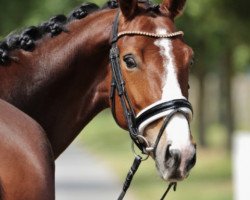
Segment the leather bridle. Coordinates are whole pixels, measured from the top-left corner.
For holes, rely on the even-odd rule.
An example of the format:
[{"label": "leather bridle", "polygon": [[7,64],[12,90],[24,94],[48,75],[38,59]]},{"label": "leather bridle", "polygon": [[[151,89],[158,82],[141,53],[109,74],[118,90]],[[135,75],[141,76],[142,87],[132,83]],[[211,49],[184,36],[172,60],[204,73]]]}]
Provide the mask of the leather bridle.
[{"label": "leather bridle", "polygon": [[[150,150],[153,151],[155,156],[156,149],[163,133],[165,128],[170,120],[175,114],[179,113],[184,115],[188,122],[190,122],[192,118],[193,110],[191,105],[189,101],[185,99],[176,99],[169,101],[159,101],[152,104],[146,108],[136,115],[129,97],[125,86],[125,82],[123,78],[120,64],[119,51],[117,44],[118,39],[126,35],[140,35],[149,37],[162,38],[171,38],[179,35],[183,35],[183,32],[179,31],[177,32],[164,35],[160,35],[146,32],[136,31],[129,31],[118,33],[119,15],[119,11],[115,18],[112,30],[112,35],[111,42],[112,46],[110,52],[110,59],[112,71],[112,79],[110,96],[111,102],[111,107],[112,113],[117,124],[119,124],[116,116],[115,101],[116,92],[119,97],[121,105],[123,109],[123,114],[126,120],[127,125],[130,136],[132,140],[144,154],[148,154]],[[164,129],[160,131],[156,140],[153,147],[145,146],[145,137],[143,140],[143,132],[147,125],[154,121],[161,118],[165,118],[163,125]]]},{"label": "leather bridle", "polygon": [[[185,99],[176,99],[169,101],[158,101],[145,108],[139,113],[136,115],[126,89],[124,79],[123,79],[119,55],[120,57],[119,50],[117,43],[118,39],[124,36],[128,35],[132,36],[135,35],[139,35],[147,37],[162,38],[171,38],[176,36],[183,35],[182,31],[161,35],[153,33],[144,32],[140,31],[130,31],[118,32],[119,16],[119,10],[116,15],[112,29],[111,44],[110,54],[110,58],[112,73],[111,92],[110,90],[111,107],[112,113],[117,124],[120,125],[116,116],[116,107],[115,109],[116,101],[116,95],[118,95],[123,110],[123,114],[125,118],[130,136],[134,144],[141,150],[143,154],[148,154],[153,153],[153,156],[156,157],[156,153],[157,147],[163,134],[165,129],[169,122],[172,117],[178,113],[183,115],[187,120],[189,124],[192,118],[193,110],[189,101]],[[161,118],[165,119],[153,146],[150,146],[148,142],[143,135],[144,129],[151,123]],[[136,171],[139,166],[142,159],[140,156],[136,156],[133,164],[127,176],[126,180],[124,184],[123,190],[118,199],[121,200],[124,196]],[[176,187],[176,183],[170,183],[170,184],[167,190],[164,194],[161,199],[164,199],[166,195],[172,186]]]}]

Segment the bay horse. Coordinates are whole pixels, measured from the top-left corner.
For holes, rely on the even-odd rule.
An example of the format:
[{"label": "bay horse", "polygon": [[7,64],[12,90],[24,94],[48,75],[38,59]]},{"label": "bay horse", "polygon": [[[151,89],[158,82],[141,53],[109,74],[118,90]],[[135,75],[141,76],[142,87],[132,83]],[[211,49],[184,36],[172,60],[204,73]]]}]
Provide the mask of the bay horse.
[{"label": "bay horse", "polygon": [[5,101],[0,100],[0,145],[0,200],[37,200],[54,199],[55,190],[54,185],[54,159],[50,144],[41,126],[35,121],[27,115],[15,107]]},{"label": "bay horse", "polygon": [[183,11],[186,0],[163,0],[160,5],[155,5],[148,1],[136,0],[108,1],[107,6],[100,9],[94,4],[82,4],[67,16],[59,15],[36,27],[30,27],[18,33],[9,35],[5,40],[0,43],[0,98],[18,108],[39,123],[44,130],[52,148],[54,160],[62,153],[92,118],[105,108],[111,107],[116,121],[119,126],[129,131],[132,140],[144,153],[148,154],[155,160],[157,169],[161,177],[166,181],[175,182],[185,179],[196,162],[196,149],[189,125],[192,118],[192,108],[188,100],[188,85],[189,70],[193,56],[193,51],[183,40],[183,32],[177,30],[174,24],[174,19]]}]

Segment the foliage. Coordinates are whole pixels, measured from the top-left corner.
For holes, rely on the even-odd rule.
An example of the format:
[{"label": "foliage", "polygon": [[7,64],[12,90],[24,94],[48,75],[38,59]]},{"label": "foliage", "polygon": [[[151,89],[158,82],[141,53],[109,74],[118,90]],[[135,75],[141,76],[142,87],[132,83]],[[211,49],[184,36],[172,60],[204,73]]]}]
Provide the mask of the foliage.
[{"label": "foliage", "polygon": [[[217,64],[220,53],[231,46],[235,47],[234,50],[234,55],[235,70],[249,70],[249,66],[250,54],[241,53],[243,49],[249,52],[250,38],[248,33],[249,31],[250,24],[248,8],[250,3],[248,1],[240,0],[236,2],[232,0],[225,0],[221,1],[211,0],[195,0],[197,1],[188,0],[184,16],[177,20],[179,28],[185,31],[185,38],[194,49],[197,55],[197,68],[193,68],[194,74],[199,66],[199,59],[206,63],[206,65],[201,65],[208,71],[215,71],[218,69]],[[85,1],[81,0],[63,0],[63,4],[61,0],[46,0],[42,1],[36,0],[28,0],[24,1],[14,0],[10,1],[4,0],[0,0],[0,5],[4,5],[0,14],[1,23],[0,24],[0,36],[5,35],[14,30],[20,27],[34,25],[46,20],[55,14],[64,13],[66,14],[76,6]],[[106,1],[104,0],[90,0],[100,5],[101,5]],[[155,2],[161,2],[161,0],[155,0]]]},{"label": "foliage", "polygon": [[93,2],[99,4],[103,4],[106,0],[92,0],[88,1],[80,0],[64,0],[63,2],[60,0],[46,0],[42,1],[36,0],[24,0],[26,1],[14,0],[10,1],[6,0],[0,0],[0,4],[3,12],[0,12],[0,17],[1,21],[0,26],[0,38],[14,30],[18,29],[24,26],[28,26],[35,25],[47,20],[52,16],[59,14],[67,14],[75,7],[79,5],[84,2]]},{"label": "foliage", "polygon": [[24,22],[27,18],[28,14],[29,14],[30,10],[32,10],[34,5],[33,4],[34,1],[30,0],[22,1],[13,0],[13,1],[4,0],[0,0],[1,9],[0,16],[1,21],[0,24],[0,35],[4,35],[13,30],[14,29],[19,28],[23,26]]},{"label": "foliage", "polygon": [[[234,66],[235,70],[249,70],[249,64],[250,56],[249,52],[250,42],[249,30],[250,24],[248,7],[250,3],[243,0],[238,1],[230,0],[217,1],[215,0],[200,0],[192,1],[187,1],[186,9],[182,17],[177,20],[178,27],[185,31],[185,37],[189,44],[193,47],[198,59],[196,67],[206,68],[205,70],[209,72],[218,72],[221,56],[227,49],[232,48],[235,55],[240,56],[236,59],[232,58],[235,64]],[[246,56],[246,52],[242,54],[237,52],[242,50],[239,46],[244,46],[244,50],[248,51],[248,56]],[[202,66],[200,66],[199,60],[202,60]],[[197,68],[193,70],[196,73]]]}]

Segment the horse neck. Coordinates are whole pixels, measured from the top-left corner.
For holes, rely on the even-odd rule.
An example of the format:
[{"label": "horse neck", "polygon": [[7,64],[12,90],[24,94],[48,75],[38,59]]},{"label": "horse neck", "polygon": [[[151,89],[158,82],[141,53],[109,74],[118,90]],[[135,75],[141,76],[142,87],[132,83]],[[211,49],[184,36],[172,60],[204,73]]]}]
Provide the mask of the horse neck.
[{"label": "horse neck", "polygon": [[34,55],[29,59],[21,54],[20,60],[23,66],[28,66],[33,69],[29,75],[30,78],[25,82],[26,90],[22,92],[21,97],[16,97],[16,99],[26,99],[23,101],[17,101],[13,103],[35,119],[42,125],[46,132],[50,141],[56,157],[69,145],[82,129],[95,115],[108,106],[108,95],[109,89],[107,80],[110,75],[108,67],[108,59],[109,41],[114,13],[114,11],[107,11],[103,10],[92,14],[80,21],[75,21],[68,25],[69,33],[64,33],[52,39],[44,39],[30,55]]}]

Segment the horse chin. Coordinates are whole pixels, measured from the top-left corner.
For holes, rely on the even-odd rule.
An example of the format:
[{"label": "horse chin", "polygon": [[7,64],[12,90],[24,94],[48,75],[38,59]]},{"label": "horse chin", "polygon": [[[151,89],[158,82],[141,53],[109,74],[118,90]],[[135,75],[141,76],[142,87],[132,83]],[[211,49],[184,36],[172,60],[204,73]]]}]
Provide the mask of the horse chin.
[{"label": "horse chin", "polygon": [[169,182],[178,182],[182,181],[187,178],[189,174],[188,173],[184,174],[177,170],[176,171],[173,167],[172,169],[170,168],[165,167],[165,165],[161,162],[163,164],[160,164],[156,159],[156,167],[159,175],[164,181]]},{"label": "horse chin", "polygon": [[[156,166],[160,176],[164,180],[170,182],[175,182],[182,181],[188,177],[190,171],[196,163],[196,148],[191,139],[191,135],[188,122],[186,118],[180,115],[180,116],[176,114],[169,122],[162,136],[157,144],[158,144],[155,148],[152,156],[155,160]],[[155,123],[150,124],[145,131],[145,135],[150,145],[155,144],[156,139],[160,130],[162,126],[163,122],[159,120]]]},{"label": "horse chin", "polygon": [[159,174],[159,175],[164,181],[169,182],[178,182],[182,181],[188,177],[189,175],[189,170],[186,170],[186,168],[184,164],[185,163],[185,159],[184,161],[182,160],[178,161],[178,162],[170,156],[168,156],[168,153],[162,153],[167,151],[164,149],[169,149],[161,146],[156,153],[155,161],[157,170]]}]

